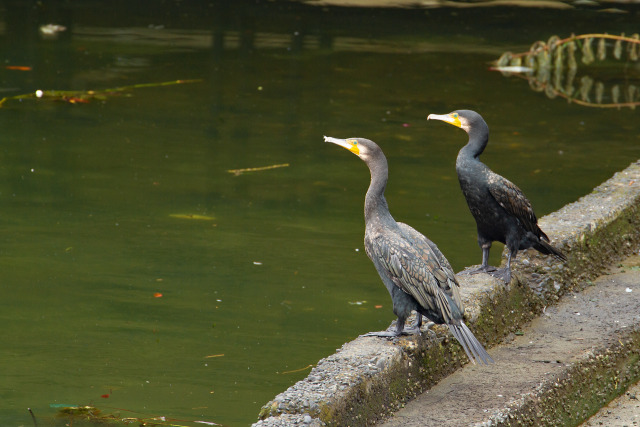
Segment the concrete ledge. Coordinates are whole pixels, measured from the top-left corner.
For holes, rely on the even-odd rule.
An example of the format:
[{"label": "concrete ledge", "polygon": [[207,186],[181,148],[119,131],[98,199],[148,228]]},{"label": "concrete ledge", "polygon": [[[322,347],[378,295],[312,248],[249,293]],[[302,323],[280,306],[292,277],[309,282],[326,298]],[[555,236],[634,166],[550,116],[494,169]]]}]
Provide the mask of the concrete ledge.
[{"label": "concrete ledge", "polygon": [[413,427],[432,426],[455,427],[463,425],[484,426],[570,426],[577,425],[640,378],[640,314],[638,310],[640,303],[640,257],[635,255],[623,261],[624,268],[612,268],[582,291],[568,295],[556,305],[546,308],[545,313],[489,351],[497,364],[486,367],[467,365],[416,398],[382,424],[383,427]]},{"label": "concrete ledge", "polygon": [[[534,251],[522,252],[514,263],[515,280],[508,287],[486,275],[459,275],[468,324],[480,341],[491,347],[517,331],[568,292],[579,290],[611,264],[640,247],[640,163],[636,162],[601,185],[588,195],[541,219],[541,226],[551,238],[552,242],[566,253],[569,259],[563,266],[553,258],[540,256]],[[412,398],[430,388],[468,362],[461,348],[443,327],[435,327],[436,334],[424,334],[419,337],[404,337],[391,341],[379,338],[359,338],[346,344],[333,355],[319,361],[307,378],[298,382],[263,407],[259,415],[261,419],[255,426],[352,425],[371,424],[392,414]],[[527,405],[523,403],[520,410],[509,414],[515,420],[515,412],[525,414]],[[637,349],[640,343],[634,337],[631,347]]]}]

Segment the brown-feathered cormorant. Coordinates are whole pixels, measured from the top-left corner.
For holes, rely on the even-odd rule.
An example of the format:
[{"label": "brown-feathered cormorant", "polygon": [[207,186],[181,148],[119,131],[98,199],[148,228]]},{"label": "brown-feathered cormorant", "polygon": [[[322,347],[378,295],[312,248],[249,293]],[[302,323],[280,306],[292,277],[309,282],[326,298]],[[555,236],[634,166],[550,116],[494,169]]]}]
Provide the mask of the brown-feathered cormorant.
[{"label": "brown-feathered cormorant", "polygon": [[[470,273],[486,272],[501,278],[509,284],[511,277],[511,260],[515,258],[518,250],[533,248],[544,254],[553,255],[564,261],[567,256],[549,244],[549,238],[538,226],[537,219],[531,204],[521,190],[513,183],[491,170],[478,159],[487,145],[489,137],[489,128],[483,118],[476,112],[469,110],[457,110],[451,113],[443,115],[429,114],[428,119],[440,120],[458,127],[466,131],[469,137],[468,143],[460,150],[456,162],[456,168],[461,188],[471,212],[477,224],[478,243],[482,250],[482,266]],[[508,247],[507,264],[504,269],[496,269],[488,265],[489,252],[493,241],[499,241]]]},{"label": "brown-feathered cormorant", "polygon": [[[366,252],[392,297],[393,310],[397,317],[397,324],[394,331],[370,332],[366,336],[394,337],[403,334],[419,334],[423,316],[438,324],[447,324],[452,333],[462,346],[471,361],[480,360],[485,363],[494,362],[463,321],[463,306],[460,296],[458,283],[450,264],[434,243],[408,225],[396,222],[390,214],[384,193],[388,178],[388,166],[386,158],[379,146],[368,139],[358,138],[340,139],[325,136],[325,141],[340,145],[360,157],[370,169],[371,181],[365,199],[365,221],[366,227],[364,241]],[[405,328],[405,321],[413,309],[418,313],[416,324],[409,328]]]}]

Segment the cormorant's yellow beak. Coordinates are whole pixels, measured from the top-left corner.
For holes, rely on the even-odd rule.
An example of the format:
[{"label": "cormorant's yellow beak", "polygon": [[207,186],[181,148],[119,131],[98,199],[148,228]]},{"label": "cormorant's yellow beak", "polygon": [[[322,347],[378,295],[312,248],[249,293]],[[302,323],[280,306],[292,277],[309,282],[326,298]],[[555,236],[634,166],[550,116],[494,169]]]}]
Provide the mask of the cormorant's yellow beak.
[{"label": "cormorant's yellow beak", "polygon": [[444,114],[446,115],[430,114],[427,119],[428,120],[440,120],[460,128],[462,128],[462,124],[459,118],[459,117],[458,113],[452,112],[454,113]]},{"label": "cormorant's yellow beak", "polygon": [[330,137],[324,136],[324,141],[333,143],[347,149],[358,156],[360,153],[357,140],[355,139],[341,139]]}]

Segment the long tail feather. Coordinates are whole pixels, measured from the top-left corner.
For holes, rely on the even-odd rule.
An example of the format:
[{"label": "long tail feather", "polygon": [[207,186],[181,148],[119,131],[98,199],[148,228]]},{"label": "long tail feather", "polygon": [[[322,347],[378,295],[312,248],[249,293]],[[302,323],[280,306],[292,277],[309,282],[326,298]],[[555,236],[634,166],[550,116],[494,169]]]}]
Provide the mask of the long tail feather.
[{"label": "long tail feather", "polygon": [[448,325],[451,332],[463,348],[471,362],[474,363],[481,361],[485,364],[494,363],[493,359],[491,358],[482,345],[476,338],[467,326],[461,321],[459,326],[450,324]]},{"label": "long tail feather", "polygon": [[553,255],[561,260],[566,261],[567,257],[559,250],[544,240],[540,239],[538,244],[534,246],[536,250],[544,254],[549,255]]}]

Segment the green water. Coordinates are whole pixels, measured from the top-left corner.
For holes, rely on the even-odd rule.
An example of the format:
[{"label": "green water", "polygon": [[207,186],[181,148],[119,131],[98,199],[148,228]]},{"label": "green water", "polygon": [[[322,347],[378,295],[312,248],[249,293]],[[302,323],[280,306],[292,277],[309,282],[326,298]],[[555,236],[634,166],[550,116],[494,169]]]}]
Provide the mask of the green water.
[{"label": "green water", "polygon": [[[88,90],[184,79],[201,79],[198,83],[137,89],[84,104],[38,100],[7,101],[0,110],[0,247],[2,344],[0,348],[0,424],[10,426],[33,425],[27,407],[47,426],[57,404],[96,405],[104,411],[130,416],[163,416],[184,420],[205,420],[233,426],[253,423],[262,404],[307,374],[309,366],[363,332],[385,328],[393,318],[387,293],[363,250],[362,204],[370,176],[360,159],[322,140],[322,135],[367,137],[378,142],[389,157],[390,175],[387,196],[393,215],[431,237],[457,269],[480,262],[473,221],[460,194],[454,168],[455,157],[467,136],[457,128],[425,120],[427,115],[469,107],[482,113],[491,127],[491,142],[482,160],[525,190],[540,217],[572,201],[640,157],[640,121],[636,110],[585,108],[532,91],[525,81],[488,71],[488,63],[505,50],[525,50],[535,40],[582,31],[632,32],[639,13],[634,8],[625,14],[512,9],[464,10],[338,10],[279,3],[240,4],[220,11],[217,2],[185,6],[178,2],[128,9],[126,1],[71,7],[74,24],[70,40],[15,39],[7,22],[1,45],[5,65],[31,66],[31,71],[1,69],[3,97],[41,90]],[[227,170],[279,165],[284,167],[235,175]],[[297,27],[313,30],[301,44],[291,40]],[[226,34],[220,49],[212,48],[212,34]],[[38,17],[43,23],[59,15],[45,8]],[[14,19],[16,13],[6,6],[2,20]],[[491,262],[499,263],[500,245],[495,246]],[[326,44],[318,33],[335,37]]]}]

